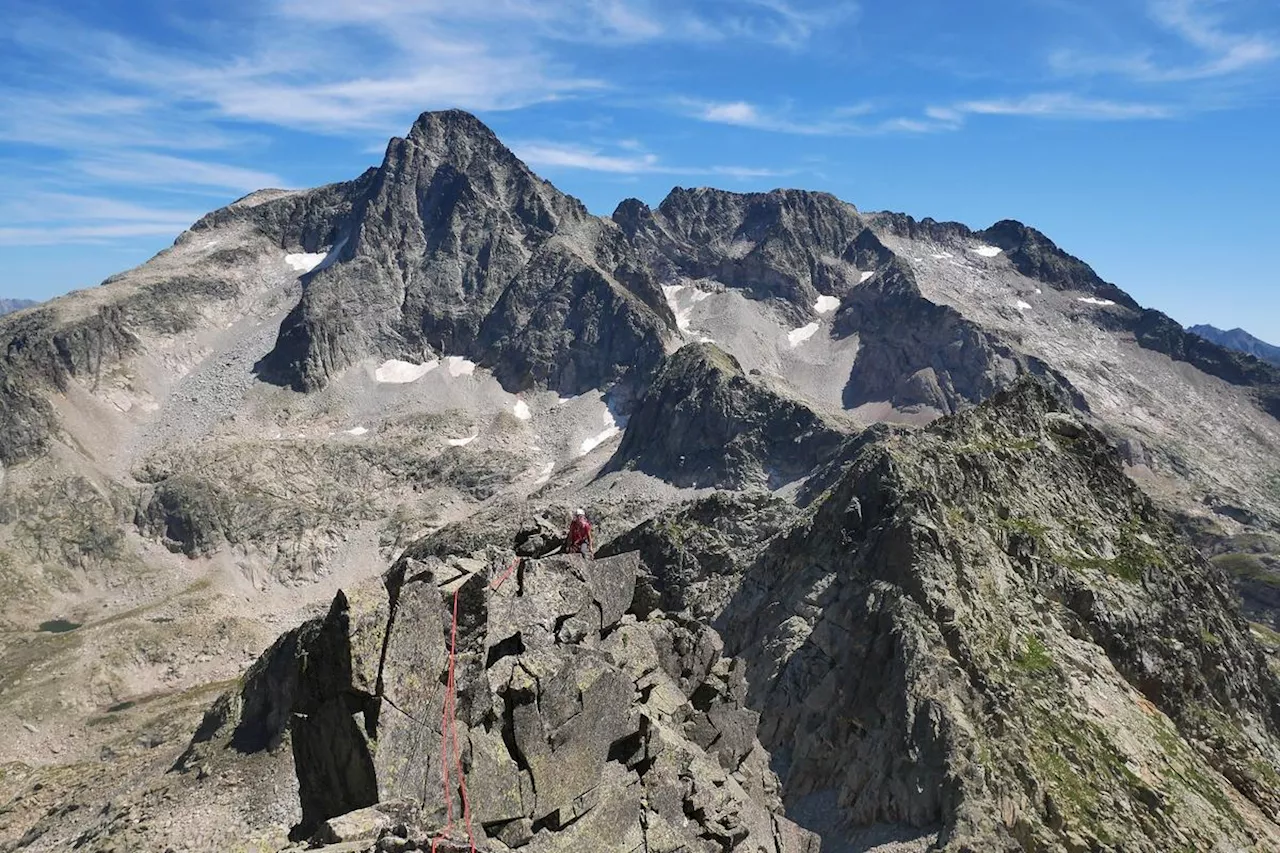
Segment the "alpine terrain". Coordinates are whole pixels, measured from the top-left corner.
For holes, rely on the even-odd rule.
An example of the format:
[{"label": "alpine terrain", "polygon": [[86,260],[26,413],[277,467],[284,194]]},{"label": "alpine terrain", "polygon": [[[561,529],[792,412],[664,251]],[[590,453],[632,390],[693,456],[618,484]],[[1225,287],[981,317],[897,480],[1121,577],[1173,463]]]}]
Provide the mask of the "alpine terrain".
[{"label": "alpine terrain", "polygon": [[[144,266],[0,319],[0,720],[0,849],[30,851],[582,851],[830,853],[930,851],[1280,851],[1280,367],[1193,333],[1109,283],[1033,228],[1007,219],[984,229],[857,208],[826,193],[675,188],[656,208],[628,198],[606,219],[538,177],[474,116],[427,112],[362,176],[308,191],[261,190],[204,217]],[[559,551],[577,508],[594,524],[595,559]]]},{"label": "alpine terrain", "polygon": [[1269,344],[1238,328],[1228,331],[1222,330],[1210,325],[1198,325],[1191,327],[1190,331],[1206,339],[1231,349],[1251,355],[1275,365],[1280,365],[1280,347]]}]

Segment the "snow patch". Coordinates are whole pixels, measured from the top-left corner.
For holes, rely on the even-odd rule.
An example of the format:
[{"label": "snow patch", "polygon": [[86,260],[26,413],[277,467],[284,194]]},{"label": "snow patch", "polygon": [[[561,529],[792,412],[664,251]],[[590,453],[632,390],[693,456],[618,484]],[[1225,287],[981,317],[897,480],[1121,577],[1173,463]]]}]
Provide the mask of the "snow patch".
[{"label": "snow patch", "polygon": [[586,455],[603,443],[619,434],[621,430],[611,411],[606,409],[602,416],[602,421],[605,427],[601,432],[594,436],[583,440],[580,446],[580,455]]},{"label": "snow patch", "polygon": [[1020,312],[1023,311],[1029,310],[1033,307],[1030,304],[1022,300],[1018,300],[1015,306]]},{"label": "snow patch", "polygon": [[994,246],[984,245],[978,245],[980,246],[970,247],[970,251],[983,257],[992,258],[1002,254],[1003,250]]},{"label": "snow patch", "polygon": [[1092,297],[1081,297],[1076,300],[1078,301],[1090,305],[1106,307],[1116,305],[1116,302],[1109,300]]},{"label": "snow patch", "polygon": [[548,482],[554,470],[554,462],[546,464],[542,470],[539,477],[535,481],[535,485],[542,485]]},{"label": "snow patch", "polygon": [[840,299],[834,296],[820,295],[814,305],[814,310],[818,313],[828,313],[834,311],[839,307]]},{"label": "snow patch", "polygon": [[514,414],[517,419],[526,421],[532,419],[532,413],[526,402],[519,398],[514,405]]},{"label": "snow patch", "polygon": [[458,447],[466,446],[472,442],[478,437],[478,432],[468,437],[459,439],[448,439],[447,444],[451,446]]},{"label": "snow patch", "polygon": [[711,292],[695,289],[691,297],[691,301],[694,303],[698,303],[711,296]]},{"label": "snow patch", "polygon": [[285,255],[285,262],[295,271],[302,273],[306,273],[310,272],[320,265],[330,253],[327,251],[316,253],[293,253]]},{"label": "snow patch", "polygon": [[358,426],[344,431],[348,434],[354,436],[360,436],[369,432],[368,428],[363,426]]},{"label": "snow patch", "polygon": [[680,331],[689,331],[691,309],[686,309],[682,311],[679,307],[677,298],[681,291],[686,289],[686,285],[663,285],[662,290],[670,309],[675,317],[677,326]]},{"label": "snow patch", "polygon": [[449,374],[453,377],[457,377],[474,374],[477,365],[473,362],[463,357],[457,356],[449,356],[445,360]]},{"label": "snow patch", "polygon": [[944,251],[944,252],[930,255],[932,258],[938,260],[943,260],[950,259],[954,256],[949,253]]},{"label": "snow patch", "polygon": [[346,237],[335,244],[317,253],[293,253],[285,255],[285,261],[294,271],[304,274],[325,269],[333,264],[337,259],[346,242]]},{"label": "snow patch", "polygon": [[794,348],[810,338],[819,330],[819,323],[814,322],[789,332],[787,335],[790,347]]},{"label": "snow patch", "polygon": [[375,370],[374,377],[378,383],[403,384],[414,382],[439,366],[439,360],[434,360],[421,364],[392,359],[385,362]]},{"label": "snow patch", "polygon": [[861,273],[859,283],[864,283],[874,275],[874,271],[867,271]]}]

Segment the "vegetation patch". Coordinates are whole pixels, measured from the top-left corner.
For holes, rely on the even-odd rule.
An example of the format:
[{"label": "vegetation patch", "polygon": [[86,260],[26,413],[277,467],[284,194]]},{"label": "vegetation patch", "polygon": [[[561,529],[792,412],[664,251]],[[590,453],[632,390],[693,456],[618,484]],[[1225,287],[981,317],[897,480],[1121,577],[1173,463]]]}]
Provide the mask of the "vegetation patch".
[{"label": "vegetation patch", "polygon": [[1034,449],[1039,446],[1039,439],[1030,437],[1017,439],[1000,439],[992,438],[971,442],[960,446],[956,452],[965,455],[972,455],[1002,451],[1017,452],[1026,452]]},{"label": "vegetation patch", "polygon": [[1212,558],[1211,562],[1230,576],[1240,579],[1262,583],[1267,585],[1280,587],[1280,574],[1269,570],[1261,557],[1255,554],[1243,553],[1230,553],[1216,556]]},{"label": "vegetation patch", "polygon": [[1024,648],[1015,659],[1015,663],[1021,671],[1031,674],[1039,674],[1048,672],[1054,669],[1054,663],[1048,652],[1047,646],[1034,634],[1028,637]]},{"label": "vegetation patch", "polygon": [[1048,532],[1048,527],[1031,518],[1020,516],[1014,516],[1009,518],[997,519],[995,524],[1005,530],[1022,534],[1038,541],[1043,539]]}]

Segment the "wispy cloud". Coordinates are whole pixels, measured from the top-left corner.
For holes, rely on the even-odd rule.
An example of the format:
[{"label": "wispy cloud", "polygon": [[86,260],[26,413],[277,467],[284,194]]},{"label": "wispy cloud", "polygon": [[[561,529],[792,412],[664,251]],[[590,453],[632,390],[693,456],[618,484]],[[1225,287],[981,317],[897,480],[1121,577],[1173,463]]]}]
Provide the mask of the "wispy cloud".
[{"label": "wispy cloud", "polygon": [[185,229],[200,216],[194,211],[164,208],[97,196],[35,191],[0,202],[0,245],[100,244],[123,238],[171,236]]},{"label": "wispy cloud", "polygon": [[922,122],[919,130],[901,125],[902,120],[894,118],[875,118],[876,107],[869,103],[830,108],[816,115],[799,113],[787,107],[772,110],[744,100],[719,102],[682,98],[676,102],[677,109],[690,117],[706,122],[780,133],[811,136],[856,136],[898,132],[927,132],[934,129]]},{"label": "wispy cloud", "polygon": [[249,192],[261,188],[285,186],[286,182],[272,173],[214,162],[201,161],[161,154],[137,151],[91,155],[74,159],[71,165],[78,171],[88,176],[108,182],[133,186],[146,185],[211,187],[239,192]]},{"label": "wispy cloud", "polygon": [[933,107],[926,111],[928,116],[939,121],[959,121],[969,115],[1010,116],[1055,119],[1071,119],[1105,121],[1148,120],[1173,118],[1179,112],[1174,108],[1163,104],[1120,101],[1090,98],[1071,93],[1046,93],[1016,97],[965,101],[946,107]]},{"label": "wispy cloud", "polygon": [[1182,83],[1218,79],[1242,74],[1275,64],[1280,57],[1280,38],[1273,33],[1232,31],[1223,16],[1214,12],[1225,5],[1215,0],[1149,0],[1147,8],[1149,18],[1160,28],[1175,37],[1180,44],[1179,50],[1147,48],[1123,55],[1101,55],[1070,50],[1059,50],[1050,55],[1050,64],[1057,72],[1074,75],[1117,75],[1143,83]]},{"label": "wispy cloud", "polygon": [[626,153],[605,153],[601,148],[545,141],[516,142],[513,149],[520,158],[533,167],[545,169],[571,169],[625,175],[659,174],[664,175],[710,176],[715,175],[742,180],[750,180],[791,174],[792,170],[784,170],[736,165],[684,166],[665,163],[655,154],[635,150],[634,140],[624,140],[616,146]]}]

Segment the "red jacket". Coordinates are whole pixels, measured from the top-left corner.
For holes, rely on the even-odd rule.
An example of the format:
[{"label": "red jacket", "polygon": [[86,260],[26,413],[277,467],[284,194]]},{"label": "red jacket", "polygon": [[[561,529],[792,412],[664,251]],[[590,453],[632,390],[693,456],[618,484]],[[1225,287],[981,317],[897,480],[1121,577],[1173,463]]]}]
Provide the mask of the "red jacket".
[{"label": "red jacket", "polygon": [[575,517],[569,526],[568,537],[570,547],[576,547],[584,543],[589,543],[592,528],[590,522],[584,518]]}]

